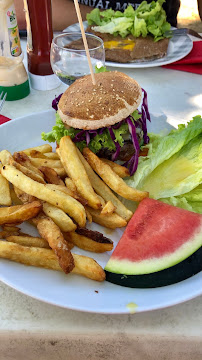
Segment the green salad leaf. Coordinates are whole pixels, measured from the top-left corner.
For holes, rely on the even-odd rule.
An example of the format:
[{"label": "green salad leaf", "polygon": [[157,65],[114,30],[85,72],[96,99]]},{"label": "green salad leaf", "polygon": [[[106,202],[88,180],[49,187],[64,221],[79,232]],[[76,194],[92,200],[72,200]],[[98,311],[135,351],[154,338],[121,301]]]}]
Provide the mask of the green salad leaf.
[{"label": "green salad leaf", "polygon": [[140,159],[137,171],[132,177],[126,180],[127,184],[138,189],[149,191],[150,197],[161,200],[167,203],[193,211],[202,213],[202,118],[198,115],[193,118],[187,125],[179,125],[178,130],[172,130],[168,135],[163,137],[158,135],[150,136],[150,142],[147,146],[149,149],[148,156]]},{"label": "green salad leaf", "polygon": [[[51,131],[47,133],[43,132],[41,135],[42,140],[50,142],[57,142],[58,145],[62,137],[65,136],[69,136],[73,138],[82,130],[71,128],[73,127],[66,128],[60,117],[56,111],[56,123],[53,127]],[[100,134],[98,133],[95,137],[90,140],[88,147],[95,153],[99,152],[103,148],[108,148],[109,151],[115,151],[116,147],[111,137],[108,129],[107,128]],[[119,143],[120,146],[123,146],[124,142],[124,135],[128,133],[128,127],[127,123],[123,122],[119,128],[113,130],[115,136],[115,140]],[[87,145],[85,140],[75,143],[81,152]],[[135,119],[138,119],[140,116],[137,110],[133,114]]]},{"label": "green salad leaf", "polygon": [[157,41],[168,36],[165,34],[167,30],[170,30],[170,24],[166,20],[166,14],[162,6],[165,0],[157,0],[147,4],[147,1],[143,1],[135,11],[131,4],[126,8],[124,12],[116,11],[111,9],[103,11],[101,11],[97,8],[92,10],[86,17],[89,25],[91,25],[96,32],[113,34],[115,36],[119,35],[125,38],[128,34],[132,34],[135,37],[151,35],[154,37],[154,41]]}]

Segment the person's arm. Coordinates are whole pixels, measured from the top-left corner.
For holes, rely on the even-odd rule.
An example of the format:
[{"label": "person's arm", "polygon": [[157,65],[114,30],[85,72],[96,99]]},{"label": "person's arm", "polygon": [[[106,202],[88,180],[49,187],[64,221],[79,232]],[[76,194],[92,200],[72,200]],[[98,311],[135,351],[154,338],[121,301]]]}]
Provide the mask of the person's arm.
[{"label": "person's arm", "polygon": [[[52,6],[53,24],[53,28],[55,31],[59,31],[64,29],[65,28],[70,25],[78,22],[78,20],[73,0],[52,0]],[[90,12],[94,8],[85,5],[79,4],[80,9],[83,21],[87,20],[86,19],[86,14]]]},{"label": "person's arm", "polygon": [[[56,31],[60,31],[67,27],[68,26],[77,22],[78,22],[73,0],[52,0],[52,8],[53,26],[53,30]],[[23,0],[14,0],[17,17],[18,21],[18,25],[20,29],[26,29],[26,26],[24,10],[24,5]],[[79,4],[80,8],[83,21],[84,20],[86,20],[86,14],[90,12],[92,8],[88,6]]]}]

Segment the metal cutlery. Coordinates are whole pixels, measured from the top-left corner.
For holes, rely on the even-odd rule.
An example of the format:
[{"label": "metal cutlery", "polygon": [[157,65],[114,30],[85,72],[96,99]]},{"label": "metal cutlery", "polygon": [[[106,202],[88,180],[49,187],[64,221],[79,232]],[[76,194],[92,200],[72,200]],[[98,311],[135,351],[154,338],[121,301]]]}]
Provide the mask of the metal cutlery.
[{"label": "metal cutlery", "polygon": [[165,32],[165,35],[168,36],[177,36],[186,35],[188,34],[196,37],[202,39],[202,36],[195,31],[191,29],[185,28],[179,28],[177,29],[172,29],[168,31]]}]

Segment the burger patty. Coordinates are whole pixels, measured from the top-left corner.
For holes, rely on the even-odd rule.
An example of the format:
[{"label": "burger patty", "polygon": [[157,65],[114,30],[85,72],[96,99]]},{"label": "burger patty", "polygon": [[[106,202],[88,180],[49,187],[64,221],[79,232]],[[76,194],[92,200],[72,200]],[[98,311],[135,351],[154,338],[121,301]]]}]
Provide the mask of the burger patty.
[{"label": "burger patty", "polygon": [[[119,155],[117,160],[126,161],[130,160],[130,159],[134,153],[135,152],[134,147],[132,143],[132,140],[128,139],[130,140],[125,140],[123,147],[121,147]],[[110,150],[106,148],[102,148],[96,155],[101,158],[105,158],[111,160],[111,156],[113,155],[114,151],[110,151]]]},{"label": "burger patty", "polygon": [[86,32],[90,32],[99,37],[104,41],[105,53],[105,57],[107,61],[118,62],[122,63],[138,61],[153,60],[159,58],[161,58],[167,54],[168,42],[169,44],[169,39],[165,38],[155,43],[151,35],[144,38],[140,37],[136,38],[131,35],[129,35],[123,38],[119,35],[115,37],[115,36],[110,34],[104,33],[94,32],[90,26],[86,30]]}]

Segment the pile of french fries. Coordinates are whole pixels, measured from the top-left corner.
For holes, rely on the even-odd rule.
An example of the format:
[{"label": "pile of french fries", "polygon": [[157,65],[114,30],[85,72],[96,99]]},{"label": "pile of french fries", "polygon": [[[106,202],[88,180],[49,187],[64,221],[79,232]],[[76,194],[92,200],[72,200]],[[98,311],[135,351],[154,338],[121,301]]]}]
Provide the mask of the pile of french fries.
[{"label": "pile of french fries", "polygon": [[[0,180],[0,225],[2,229],[0,233],[0,257],[28,265],[47,268],[62,271],[67,274],[71,272],[94,280],[101,281],[105,280],[105,273],[101,266],[91,257],[74,254],[71,250],[75,246],[91,252],[100,253],[113,250],[113,242],[99,233],[86,229],[86,223],[94,222],[111,229],[125,227],[132,216],[132,212],[124,206],[115,194],[134,201],[139,201],[148,196],[147,192],[137,190],[126,185],[122,178],[129,176],[128,169],[111,161],[99,158],[87,148],[83,149],[83,154],[79,151],[68,135],[61,139],[59,146],[54,153],[51,146],[47,144],[17,152],[13,154],[6,150],[0,152],[1,169]],[[19,227],[24,222],[28,222],[36,227],[40,236],[36,237],[23,233]]]}]

